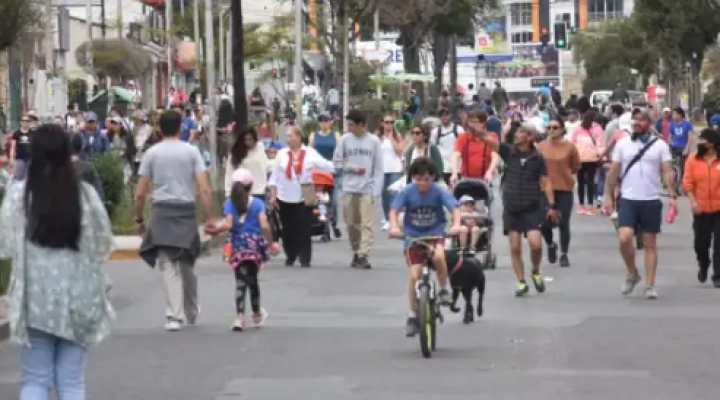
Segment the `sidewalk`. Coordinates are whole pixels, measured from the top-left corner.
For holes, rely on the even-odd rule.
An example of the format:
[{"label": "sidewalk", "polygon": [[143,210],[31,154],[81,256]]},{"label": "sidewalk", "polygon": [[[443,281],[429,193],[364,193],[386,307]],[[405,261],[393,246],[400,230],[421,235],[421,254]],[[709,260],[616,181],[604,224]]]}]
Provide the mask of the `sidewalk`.
[{"label": "sidewalk", "polygon": [[[109,259],[112,260],[139,260],[140,258],[138,251],[143,239],[141,236],[115,236],[115,240],[116,250],[111,255]],[[220,244],[224,241],[225,235],[219,235],[215,237],[210,236],[204,233],[203,227],[198,227],[203,253],[208,252],[210,248]]]}]

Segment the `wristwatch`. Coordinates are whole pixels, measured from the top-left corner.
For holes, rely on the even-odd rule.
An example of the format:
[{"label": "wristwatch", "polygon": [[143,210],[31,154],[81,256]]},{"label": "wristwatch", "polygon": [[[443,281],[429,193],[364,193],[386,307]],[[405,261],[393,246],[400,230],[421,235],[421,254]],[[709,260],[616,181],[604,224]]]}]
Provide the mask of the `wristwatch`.
[{"label": "wristwatch", "polygon": [[557,207],[556,203],[552,202],[553,203],[549,203],[548,206],[551,209],[556,210],[557,208]]}]

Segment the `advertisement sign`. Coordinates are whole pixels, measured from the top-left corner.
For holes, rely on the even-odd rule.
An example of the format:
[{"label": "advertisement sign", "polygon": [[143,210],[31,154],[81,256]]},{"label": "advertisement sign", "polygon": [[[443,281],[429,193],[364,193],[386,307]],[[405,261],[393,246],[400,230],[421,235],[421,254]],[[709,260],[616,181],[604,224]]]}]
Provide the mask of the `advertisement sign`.
[{"label": "advertisement sign", "polygon": [[359,42],[355,44],[357,57],[358,56],[369,62],[376,63],[378,62],[383,63],[385,71],[391,73],[400,73],[404,71],[402,46],[396,45],[395,43],[387,41],[381,41],[378,49],[376,49],[376,45],[374,41],[367,41],[363,42]]},{"label": "advertisement sign", "polygon": [[511,54],[506,28],[506,16],[503,10],[494,15],[475,35],[475,50],[477,54],[491,55],[506,54]]},{"label": "advertisement sign", "polygon": [[486,75],[488,79],[500,80],[506,88],[515,91],[528,91],[536,89],[545,84],[551,84],[557,88],[562,88],[562,80],[559,73],[561,69],[558,50],[552,45],[543,46],[537,43],[511,45],[513,60],[500,62],[486,63]]}]

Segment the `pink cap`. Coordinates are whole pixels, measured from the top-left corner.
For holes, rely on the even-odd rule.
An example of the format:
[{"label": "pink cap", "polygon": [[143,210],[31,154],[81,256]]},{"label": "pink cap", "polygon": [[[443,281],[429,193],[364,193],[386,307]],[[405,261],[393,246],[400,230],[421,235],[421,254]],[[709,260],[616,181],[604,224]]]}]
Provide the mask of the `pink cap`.
[{"label": "pink cap", "polygon": [[252,175],[250,171],[244,168],[239,168],[233,172],[231,178],[233,182],[237,182],[246,185],[252,184],[254,180]]}]

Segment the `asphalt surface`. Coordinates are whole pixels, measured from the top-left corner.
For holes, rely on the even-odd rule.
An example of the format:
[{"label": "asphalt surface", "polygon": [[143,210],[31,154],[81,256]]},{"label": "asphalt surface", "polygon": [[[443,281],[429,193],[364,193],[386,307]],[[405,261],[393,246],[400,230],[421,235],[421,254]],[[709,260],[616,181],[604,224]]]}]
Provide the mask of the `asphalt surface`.
[{"label": "asphalt surface", "polygon": [[[687,204],[681,214],[660,238],[659,300],[643,300],[640,289],[626,299],[619,294],[624,274],[611,224],[602,217],[573,216],[572,268],[564,269],[544,263],[548,291],[518,300],[511,295],[514,287],[505,237],[495,237],[499,268],[489,273],[484,316],[469,326],[461,324],[461,315],[450,315],[439,329],[439,349],[429,361],[420,356],[418,340],[404,338],[403,328],[406,316],[405,271],[398,243],[378,235],[371,257],[372,271],[349,269],[348,244],[343,240],[316,244],[312,269],[284,268],[280,257],[262,273],[263,304],[270,314],[265,328],[237,333],[229,332],[234,315],[232,274],[217,255],[202,260],[198,267],[202,313],[198,325],[173,334],[163,331],[163,291],[158,273],[137,262],[109,262],[107,268],[115,283],[114,300],[119,316],[113,335],[90,353],[87,381],[89,400],[278,400],[282,399],[343,400],[436,400],[495,399],[572,400],[643,399],[652,400],[707,400],[716,397],[720,387],[717,376],[720,323],[720,290],[696,282]],[[16,347],[9,344],[0,346],[0,400],[17,398],[19,379]]]}]

